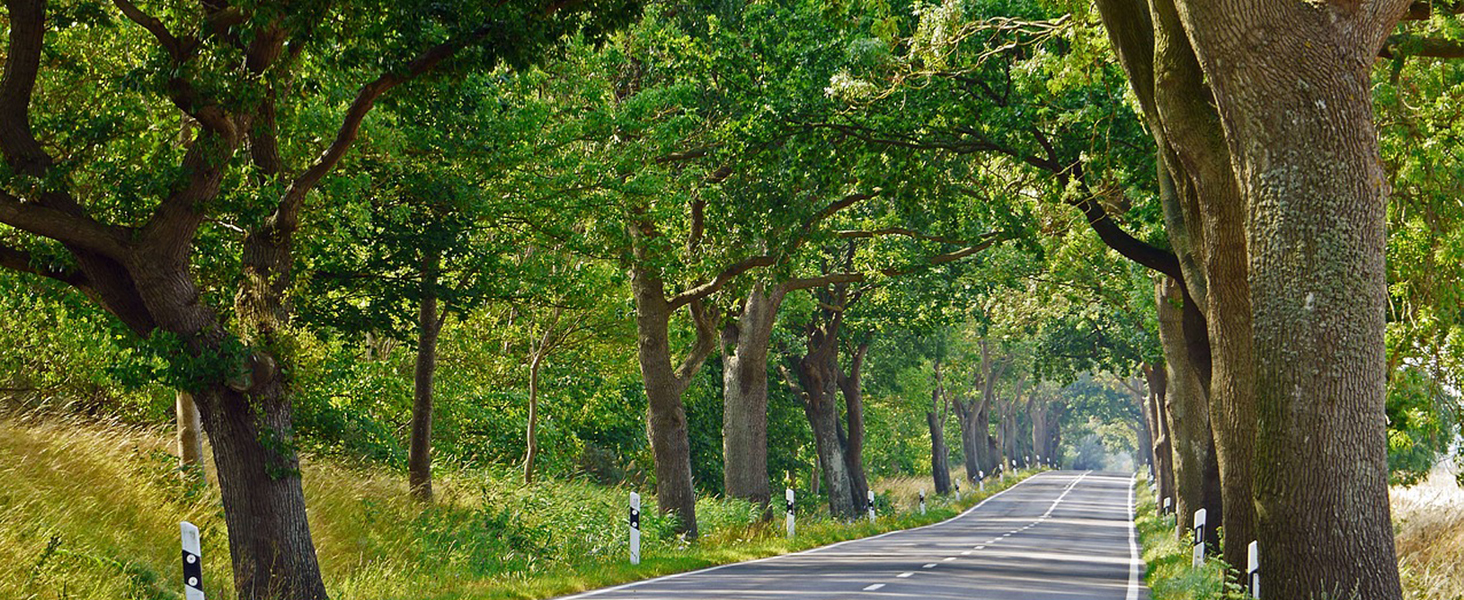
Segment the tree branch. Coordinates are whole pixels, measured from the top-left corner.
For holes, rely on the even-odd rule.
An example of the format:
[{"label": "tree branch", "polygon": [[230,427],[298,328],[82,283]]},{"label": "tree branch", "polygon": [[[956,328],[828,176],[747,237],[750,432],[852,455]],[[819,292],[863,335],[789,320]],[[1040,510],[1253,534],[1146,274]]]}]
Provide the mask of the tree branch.
[{"label": "tree branch", "polygon": [[154,17],[145,13],[129,0],[112,0],[114,5],[130,20],[139,25],[152,34],[175,61],[182,62],[188,58],[189,50],[179,39],[170,33],[162,22]]},{"label": "tree branch", "polygon": [[119,228],[104,225],[88,217],[52,207],[48,203],[23,201],[4,191],[0,191],[0,222],[25,231],[112,257],[121,257],[127,251],[127,233]]},{"label": "tree branch", "polygon": [[298,224],[299,212],[306,196],[342,159],[354,142],[364,120],[380,97],[397,86],[421,76],[454,55],[461,49],[486,37],[491,29],[485,25],[460,39],[443,43],[428,49],[400,70],[385,73],[360,88],[345,114],[332,142],[315,162],[292,181],[281,200],[273,218],[275,227],[282,231],[293,231]]},{"label": "tree branch", "polygon": [[724,269],[714,277],[711,281],[682,292],[669,299],[668,304],[673,311],[693,302],[703,299],[717,292],[729,282],[744,273],[755,268],[770,266],[777,263],[777,257],[770,255],[761,255],[742,260]]},{"label": "tree branch", "polygon": [[30,104],[38,72],[44,41],[44,0],[7,0],[7,4],[10,30],[3,79],[0,79],[0,149],[12,170],[18,173],[42,178],[53,163],[52,157],[46,153],[33,134],[28,121]]},{"label": "tree branch", "polygon": [[1410,57],[1422,57],[1448,59],[1455,59],[1464,58],[1464,42],[1448,39],[1407,34],[1395,34],[1388,37],[1379,51],[1379,56],[1386,58],[1393,58],[1399,55]]},{"label": "tree branch", "polygon": [[67,284],[78,289],[84,290],[88,288],[89,282],[85,275],[77,271],[56,269],[48,267],[37,266],[33,256],[29,253],[0,244],[0,267],[45,277]]}]

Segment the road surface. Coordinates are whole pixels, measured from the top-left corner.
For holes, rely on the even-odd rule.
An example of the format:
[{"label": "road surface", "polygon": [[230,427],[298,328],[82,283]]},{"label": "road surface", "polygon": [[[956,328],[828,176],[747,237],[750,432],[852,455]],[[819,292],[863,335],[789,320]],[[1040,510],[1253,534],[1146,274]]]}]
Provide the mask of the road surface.
[{"label": "road surface", "polygon": [[1141,584],[1142,567],[1132,524],[1132,476],[1125,474],[1052,470],[1033,476],[953,519],[930,526],[869,537],[797,553],[663,577],[566,597],[561,600],[698,600],[707,599],[792,600],[908,598],[927,600],[1148,600],[1148,592]]}]

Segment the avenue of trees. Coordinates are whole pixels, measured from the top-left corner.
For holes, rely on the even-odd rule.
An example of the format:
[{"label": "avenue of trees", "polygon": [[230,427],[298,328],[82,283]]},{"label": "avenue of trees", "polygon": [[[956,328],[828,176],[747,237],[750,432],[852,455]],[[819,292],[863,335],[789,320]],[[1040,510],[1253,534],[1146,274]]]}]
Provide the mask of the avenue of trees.
[{"label": "avenue of trees", "polygon": [[646,486],[689,541],[697,538],[697,497],[724,494],[766,508],[786,485],[814,492],[834,518],[856,518],[874,476],[922,473],[937,492],[1041,458],[1084,469],[1147,465],[1181,518],[1208,509],[1210,542],[1234,568],[1257,539],[1269,564],[1261,582],[1269,597],[1401,598],[1387,486],[1418,481],[1447,453],[1458,432],[1464,264],[1462,3],[1379,0],[1276,4],[1259,0],[1033,0],[686,2],[650,0],[171,3],[134,0],[5,0],[0,112],[0,402],[158,423],[176,419],[184,460],[198,462],[203,433],[212,449],[239,598],[325,599],[299,474],[301,451],[357,457],[406,470],[414,499],[433,502],[433,465],[513,467],[524,482],[577,477]]}]

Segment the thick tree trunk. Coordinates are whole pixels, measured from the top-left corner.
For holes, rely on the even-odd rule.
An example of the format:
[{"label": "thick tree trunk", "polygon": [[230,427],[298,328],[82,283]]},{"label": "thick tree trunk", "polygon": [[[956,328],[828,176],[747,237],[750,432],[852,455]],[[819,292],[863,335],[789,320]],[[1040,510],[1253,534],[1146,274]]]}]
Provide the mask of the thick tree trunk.
[{"label": "thick tree trunk", "polygon": [[1225,500],[1226,561],[1243,568],[1248,540],[1253,539],[1256,519],[1252,498],[1255,422],[1254,372],[1245,231],[1246,205],[1237,187],[1221,122],[1214,106],[1212,95],[1172,0],[1139,1],[1103,0],[1099,3],[1114,43],[1154,133],[1160,155],[1163,198],[1171,243],[1181,256],[1186,287],[1205,314],[1207,367],[1200,369],[1210,395],[1210,409]]},{"label": "thick tree trunk", "polygon": [[1384,266],[1386,174],[1382,168],[1370,99],[1370,68],[1382,41],[1408,6],[1408,0],[1285,4],[1248,0],[1207,3],[1178,0],[1178,11],[1214,94],[1238,187],[1248,212],[1246,234],[1257,422],[1254,482],[1260,545],[1267,564],[1286,564],[1286,569],[1262,569],[1262,586],[1268,596],[1291,598],[1352,597],[1385,600],[1401,597],[1388,502],[1385,426],[1385,346],[1386,282]]},{"label": "thick tree trunk", "polygon": [[674,514],[678,522],[675,529],[693,539],[697,536],[697,494],[691,480],[691,443],[687,436],[687,409],[680,399],[698,370],[716,346],[716,331],[709,315],[697,300],[690,303],[692,321],[697,329],[697,338],[679,367],[671,367],[671,306],[666,299],[665,283],[651,269],[636,265],[631,271],[631,290],[635,300],[635,348],[641,369],[641,378],[646,386],[647,413],[646,422],[650,437],[651,455],[656,463],[656,502],[663,514]]},{"label": "thick tree trunk", "polygon": [[809,353],[795,362],[796,378],[795,391],[803,398],[804,410],[814,436],[819,469],[822,473],[829,502],[831,516],[838,518],[855,518],[862,503],[855,502],[845,449],[845,442],[839,417],[835,366],[832,359],[836,352],[839,317],[835,316],[826,330],[812,329],[808,341]]},{"label": "thick tree trunk", "polygon": [[[853,500],[852,484],[844,451],[844,447],[839,438],[839,418],[836,401],[826,386],[821,392],[808,392],[804,406],[815,440],[815,447],[827,494],[829,499],[830,513],[836,518],[854,518],[858,516],[858,507]],[[814,375],[802,384],[805,390],[811,390],[810,385],[822,385]]]},{"label": "thick tree trunk", "polygon": [[310,533],[291,425],[291,409],[278,379],[255,386],[247,396],[225,386],[195,391],[204,425],[214,449],[214,459],[224,511],[237,595],[247,599],[326,599]]},{"label": "thick tree trunk", "polygon": [[724,414],[723,432],[724,450],[724,490],[728,496],[746,499],[760,506],[767,506],[771,497],[767,458],[768,363],[771,338],[778,308],[784,295],[780,288],[766,293],[762,284],[756,284],[744,303],[737,323],[728,326],[722,333]]},{"label": "thick tree trunk", "polygon": [[177,391],[175,404],[177,425],[177,446],[180,468],[184,477],[203,477],[203,430],[201,416],[191,394],[183,391]]},{"label": "thick tree trunk", "polygon": [[[1167,363],[1166,409],[1169,416],[1175,459],[1176,508],[1179,531],[1189,529],[1195,510],[1204,507],[1211,523],[1221,522],[1223,511],[1217,494],[1207,494],[1207,490],[1214,490],[1218,479],[1204,386],[1199,375],[1192,365],[1183,330],[1183,313],[1186,309],[1183,292],[1178,283],[1170,278],[1162,278],[1156,287],[1160,338]],[[1207,543],[1218,542],[1213,526],[1207,529]]]},{"label": "thick tree trunk", "polygon": [[437,349],[441,323],[437,305],[437,274],[440,266],[438,256],[434,253],[428,253],[423,259],[421,278],[421,297],[419,303],[419,336],[414,378],[414,399],[412,412],[408,462],[409,490],[413,498],[421,502],[430,502],[433,498],[431,467],[431,458],[434,381],[437,357]]},{"label": "thick tree trunk", "polygon": [[632,281],[637,307],[636,321],[638,354],[648,405],[648,428],[655,464],[657,499],[661,512],[674,514],[678,519],[677,531],[686,533],[690,537],[696,537],[695,494],[692,477],[687,422],[682,396],[689,382],[673,371],[669,343],[669,320],[671,316],[660,280],[644,269],[636,269]]}]

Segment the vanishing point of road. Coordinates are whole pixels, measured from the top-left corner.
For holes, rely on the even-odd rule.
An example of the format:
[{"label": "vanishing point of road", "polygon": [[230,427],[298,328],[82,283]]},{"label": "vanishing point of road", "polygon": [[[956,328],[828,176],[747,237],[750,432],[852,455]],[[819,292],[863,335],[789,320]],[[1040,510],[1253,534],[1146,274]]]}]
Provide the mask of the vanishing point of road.
[{"label": "vanishing point of road", "polygon": [[700,600],[704,599],[797,600],[904,598],[933,600],[1147,600],[1149,596],[1141,581],[1142,565],[1133,528],[1133,478],[1128,474],[1050,470],[1032,477],[988,499],[955,518],[937,524],[849,541],[798,553],[721,566],[582,593],[560,600]]}]

